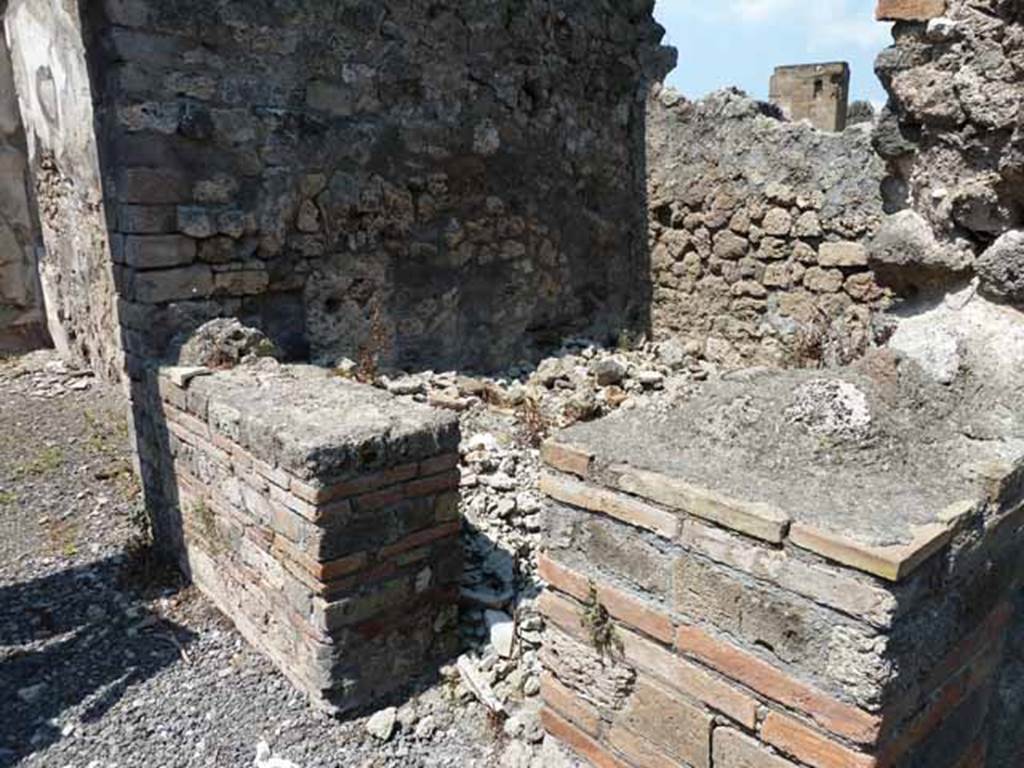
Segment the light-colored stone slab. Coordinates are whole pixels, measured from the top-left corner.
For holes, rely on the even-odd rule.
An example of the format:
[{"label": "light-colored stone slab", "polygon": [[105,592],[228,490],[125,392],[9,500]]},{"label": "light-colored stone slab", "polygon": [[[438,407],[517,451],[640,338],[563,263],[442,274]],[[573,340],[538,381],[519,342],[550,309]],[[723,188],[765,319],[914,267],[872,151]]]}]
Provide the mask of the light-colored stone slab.
[{"label": "light-colored stone slab", "polygon": [[841,535],[799,523],[793,525],[789,535],[790,541],[796,546],[855,569],[871,574],[892,582],[899,582],[908,576],[949,543],[961,518],[975,509],[976,505],[966,503],[960,507],[952,506],[945,511],[946,521],[913,528],[913,539],[910,544],[885,547],[866,546]]},{"label": "light-colored stone slab", "polygon": [[687,513],[739,532],[773,543],[781,543],[784,539],[790,524],[790,517],[770,504],[741,501],[710,490],[701,488],[676,478],[624,465],[616,465],[609,470],[617,479],[617,485],[621,490]]}]

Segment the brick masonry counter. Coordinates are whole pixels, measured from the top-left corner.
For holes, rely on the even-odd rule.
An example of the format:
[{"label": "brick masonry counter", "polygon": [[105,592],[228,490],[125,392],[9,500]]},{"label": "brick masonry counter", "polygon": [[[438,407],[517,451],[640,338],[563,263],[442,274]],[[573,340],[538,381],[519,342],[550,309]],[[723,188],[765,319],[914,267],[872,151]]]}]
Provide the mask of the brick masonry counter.
[{"label": "brick masonry counter", "polygon": [[317,703],[335,711],[360,707],[436,668],[436,663],[457,651],[457,590],[461,570],[458,503],[458,421],[452,414],[400,401],[381,391],[338,378],[319,368],[278,365],[270,361],[216,373],[202,369],[162,368],[160,386],[165,434],[174,467],[164,479],[165,493],[177,503],[164,511],[165,527],[180,532],[182,560],[194,581],[233,621],[250,642],[266,654]]},{"label": "brick masonry counter", "polygon": [[856,369],[824,372],[749,372],[709,384],[672,408],[630,411],[571,428],[544,445],[541,487],[548,497],[541,575],[549,586],[540,601],[549,624],[543,653],[547,729],[596,766],[689,766],[693,768],[925,768],[983,766],[992,697],[1013,601],[1024,580],[1024,514],[1019,440],[965,441],[979,404],[947,407],[954,395],[937,392],[913,370],[881,355]]}]

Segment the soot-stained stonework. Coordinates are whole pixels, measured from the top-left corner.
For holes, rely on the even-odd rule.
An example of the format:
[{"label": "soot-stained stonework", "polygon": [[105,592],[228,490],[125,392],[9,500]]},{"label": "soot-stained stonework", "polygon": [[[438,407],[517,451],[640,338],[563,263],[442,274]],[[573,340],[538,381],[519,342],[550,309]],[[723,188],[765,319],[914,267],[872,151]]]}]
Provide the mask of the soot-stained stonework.
[{"label": "soot-stained stonework", "polygon": [[229,2],[121,0],[88,15],[97,67],[93,85],[103,104],[101,139],[127,346],[138,359],[173,355],[170,340],[213,316],[233,315],[261,328],[291,355],[331,362],[373,344],[386,360],[408,366],[467,365],[484,368],[514,362],[577,330],[613,334],[629,323],[642,324],[647,266],[642,238],[644,88],[666,72],[672,56],[658,45],[663,31],[651,20],[652,3],[510,0],[506,2]]}]

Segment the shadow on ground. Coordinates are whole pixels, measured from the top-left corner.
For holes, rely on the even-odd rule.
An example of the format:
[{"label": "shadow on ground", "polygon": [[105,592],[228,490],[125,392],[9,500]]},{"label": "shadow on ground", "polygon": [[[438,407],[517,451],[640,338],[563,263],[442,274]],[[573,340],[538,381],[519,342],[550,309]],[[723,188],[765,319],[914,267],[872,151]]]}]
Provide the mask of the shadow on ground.
[{"label": "shadow on ground", "polygon": [[[27,581],[0,587],[0,679],[3,691],[0,695],[0,768],[8,768],[70,734],[80,724],[99,719],[125,695],[133,685],[147,679],[180,660],[195,637],[191,632],[156,615],[139,596],[121,588],[130,564],[128,556],[120,555]],[[173,595],[178,587],[166,586],[160,592],[165,596]]]}]

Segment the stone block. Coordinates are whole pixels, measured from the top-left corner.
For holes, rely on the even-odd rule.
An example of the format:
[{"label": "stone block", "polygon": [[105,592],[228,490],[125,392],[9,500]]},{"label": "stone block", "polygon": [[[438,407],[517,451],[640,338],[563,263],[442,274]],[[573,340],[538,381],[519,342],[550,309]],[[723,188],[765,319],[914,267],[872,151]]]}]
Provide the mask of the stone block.
[{"label": "stone block", "polygon": [[[184,519],[186,559],[201,566],[193,569],[194,582],[218,604],[252,643],[274,661],[318,705],[337,712],[363,706],[433,670],[458,647],[454,623],[445,618],[455,609],[461,565],[458,516],[436,521],[437,499],[457,496],[459,473],[451,467],[458,441],[457,419],[423,406],[401,402],[380,391],[331,376],[327,371],[309,367],[288,368],[265,359],[262,364],[214,372],[179,368],[162,369],[159,382],[164,420],[178,442],[173,467],[165,481],[180,502],[164,514]],[[365,515],[359,506],[368,494],[378,498]],[[442,471],[421,477],[420,468]],[[190,411],[201,402],[201,415]]]},{"label": "stone block", "polygon": [[202,265],[192,265],[176,268],[134,272],[131,282],[134,300],[144,304],[154,304],[208,298],[213,292],[213,275],[209,267]]},{"label": "stone block", "polygon": [[796,768],[795,764],[771,752],[756,740],[736,730],[724,727],[715,728],[713,736],[713,763],[716,768]]},{"label": "stone block", "polygon": [[825,242],[819,248],[818,262],[821,267],[866,267],[868,263],[868,256],[866,247],[860,243],[846,242]]},{"label": "stone block", "polygon": [[124,238],[124,262],[130,267],[141,270],[162,269],[187,265],[195,261],[196,251],[196,242],[191,238],[175,235],[131,235]]},{"label": "stone block", "polygon": [[906,21],[923,22],[943,16],[946,12],[947,0],[878,0],[876,8],[876,19],[880,21]]},{"label": "stone block", "polygon": [[174,204],[189,200],[191,193],[191,184],[185,175],[178,170],[149,168],[123,168],[118,175],[116,186],[117,199],[122,203],[152,205]]},{"label": "stone block", "polygon": [[136,205],[126,204],[118,207],[117,227],[123,234],[165,234],[174,232],[176,228],[176,210],[174,206],[166,205]]}]

